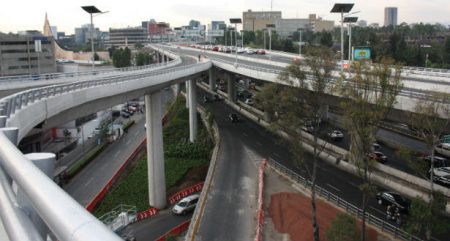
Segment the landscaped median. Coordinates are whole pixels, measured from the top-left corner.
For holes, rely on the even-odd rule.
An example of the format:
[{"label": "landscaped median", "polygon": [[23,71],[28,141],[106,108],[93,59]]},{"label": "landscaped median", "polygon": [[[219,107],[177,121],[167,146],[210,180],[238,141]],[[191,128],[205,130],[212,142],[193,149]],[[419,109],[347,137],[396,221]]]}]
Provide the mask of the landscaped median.
[{"label": "landscaped median", "polygon": [[[189,143],[189,124],[188,109],[185,108],[185,102],[183,98],[177,98],[167,114],[168,122],[163,131],[164,150],[167,194],[170,196],[187,187],[200,182],[205,178],[213,145],[212,141],[204,125],[200,121],[198,127],[198,141],[195,143]],[[113,209],[120,204],[124,204],[136,206],[138,212],[149,210],[148,191],[147,162],[146,155],[136,161],[132,161],[127,169],[106,195],[96,208],[94,214],[99,217]]]}]

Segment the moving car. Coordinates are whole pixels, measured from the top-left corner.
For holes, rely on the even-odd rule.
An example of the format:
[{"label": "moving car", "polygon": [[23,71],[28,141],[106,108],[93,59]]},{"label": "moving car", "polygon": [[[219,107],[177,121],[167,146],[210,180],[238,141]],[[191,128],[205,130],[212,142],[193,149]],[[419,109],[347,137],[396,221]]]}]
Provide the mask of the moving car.
[{"label": "moving car", "polygon": [[450,167],[441,167],[437,168],[434,168],[433,171],[433,181],[439,183],[449,186],[450,184]]},{"label": "moving car", "polygon": [[340,140],[344,138],[344,134],[341,131],[337,130],[333,130],[332,132],[328,133],[328,135],[331,139],[336,140]]},{"label": "moving car", "polygon": [[246,48],[245,50],[246,54],[254,54],[257,52],[255,50],[250,48]]},{"label": "moving car", "polygon": [[385,163],[387,160],[388,159],[386,155],[385,156],[382,152],[376,151],[374,152],[373,152],[369,154],[368,155],[370,159],[375,160],[381,163]]},{"label": "moving car", "polygon": [[450,143],[442,143],[435,146],[435,151],[441,155],[445,156],[446,157],[450,157]]},{"label": "moving car", "polygon": [[377,151],[381,150],[381,145],[379,143],[375,142],[372,144],[372,149],[373,151]]},{"label": "moving car", "polygon": [[407,199],[401,195],[395,192],[386,191],[384,192],[380,192],[376,194],[376,197],[378,204],[383,205],[394,205],[399,208],[400,213],[401,212],[406,213],[409,211],[411,201]]},{"label": "moving car", "polygon": [[195,208],[199,198],[200,197],[199,194],[193,194],[182,199],[172,208],[172,212],[175,214],[180,215],[184,215],[191,211],[193,211]]},{"label": "moving car", "polygon": [[239,54],[244,53],[247,51],[243,48],[238,48],[236,52]]},{"label": "moving car", "polygon": [[[450,166],[450,162],[447,158],[435,155],[433,159],[433,167],[436,168],[442,167],[446,167]],[[431,167],[431,161],[432,159],[430,155],[423,158],[423,162],[424,160],[430,169]]]},{"label": "moving car", "polygon": [[230,113],[228,117],[232,123],[235,123],[239,121],[239,119],[237,115],[233,113]]}]

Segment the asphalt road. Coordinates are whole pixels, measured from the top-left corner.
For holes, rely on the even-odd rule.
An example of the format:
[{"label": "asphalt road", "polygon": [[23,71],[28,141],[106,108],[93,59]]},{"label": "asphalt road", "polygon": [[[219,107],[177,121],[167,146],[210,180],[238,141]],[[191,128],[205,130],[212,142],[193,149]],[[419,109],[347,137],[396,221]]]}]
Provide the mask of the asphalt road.
[{"label": "asphalt road", "polygon": [[[279,138],[274,136],[268,131],[237,113],[222,102],[211,103],[214,114],[219,125],[221,136],[226,139],[230,138],[226,133],[233,133],[232,142],[244,146],[252,151],[256,157],[269,158],[273,159],[289,168],[305,178],[309,179],[307,173],[304,168],[293,162],[288,148]],[[361,207],[362,203],[362,194],[360,190],[362,180],[358,177],[341,170],[323,161],[319,161],[317,176],[317,185],[334,194],[339,196],[348,202],[356,206]],[[205,230],[216,230],[216,236],[210,236],[216,240],[244,240],[243,238],[239,239],[227,239],[227,236],[222,236],[234,231],[227,229],[226,233],[221,231],[218,224],[214,220],[203,218],[201,227]],[[375,197],[369,199],[368,212],[382,219],[385,218],[386,208],[377,204]],[[235,123],[227,122],[226,115],[231,112],[236,114],[243,120],[239,123]],[[216,210],[211,210],[212,206],[207,207],[207,211],[216,211],[213,216],[217,216],[216,219],[225,218],[220,215],[220,209],[227,209],[230,205],[222,205]],[[241,152],[241,149],[233,144],[229,144],[236,148],[226,155],[234,156],[233,152]],[[310,166],[312,161],[312,156],[308,154],[304,158],[306,163]],[[236,177],[227,172],[229,182],[233,182]],[[203,90],[198,90],[199,98],[207,94]],[[379,191],[389,190],[385,187],[378,187]],[[228,219],[228,225],[233,225],[236,219],[232,219],[232,223]],[[214,184],[213,189],[214,190],[223,188]],[[226,202],[220,199],[220,194],[217,202]],[[235,202],[235,208],[239,207],[239,203]],[[223,141],[224,145],[229,141]],[[214,192],[209,196],[215,196]],[[201,240],[211,240],[209,239],[198,239]],[[229,166],[234,166],[232,162]]]}]

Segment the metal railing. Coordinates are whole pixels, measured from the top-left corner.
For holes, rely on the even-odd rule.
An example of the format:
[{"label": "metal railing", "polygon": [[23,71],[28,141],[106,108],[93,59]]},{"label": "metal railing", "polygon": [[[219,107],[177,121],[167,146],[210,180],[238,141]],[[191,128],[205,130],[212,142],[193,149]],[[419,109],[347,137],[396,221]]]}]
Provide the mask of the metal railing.
[{"label": "metal railing", "polygon": [[23,91],[4,98],[0,99],[0,108],[3,108],[4,113],[1,113],[9,118],[16,111],[20,110],[30,104],[40,100],[65,93],[98,86],[111,84],[115,84],[127,81],[159,75],[171,73],[196,66],[209,65],[210,62],[196,64],[157,70],[147,73],[129,74],[131,75],[104,78],[93,80],[89,80],[65,84],[55,85]]},{"label": "metal railing", "polygon": [[[9,139],[0,130],[0,169],[5,171],[7,177],[0,180],[2,185],[10,185],[7,181],[10,177],[30,199],[32,206],[59,240],[83,241],[106,240],[122,240],[94,217],[56,184],[25,157]],[[200,71],[211,66],[211,62],[207,62],[166,69],[161,69],[145,73],[134,73],[124,76],[117,76],[84,81],[38,88],[24,91],[4,98],[0,100],[0,114],[9,118],[34,102],[41,101],[54,96],[97,86],[113,84],[155,76],[172,74],[181,71],[191,70]],[[0,213],[2,220],[9,220],[5,226],[12,241],[33,240],[39,240],[33,236],[33,230],[22,232],[22,236],[13,235],[20,233],[20,228],[29,221],[23,220],[20,212],[14,212],[14,201],[4,193],[0,192],[0,196],[5,202],[0,203],[1,209]],[[0,191],[6,189],[0,188]]]},{"label": "metal railing", "polygon": [[[412,235],[389,222],[379,218],[367,212],[366,213],[366,223],[374,226],[378,228],[382,231],[394,236],[394,238],[407,241],[424,241],[420,238]],[[344,209],[347,212],[357,217],[358,218],[362,218],[362,210],[354,205],[350,203],[336,195],[317,185],[315,186],[316,194],[337,206]],[[270,158],[268,161],[269,166],[282,173],[290,179],[306,188],[311,188],[312,184],[310,181],[291,170],[280,163]],[[433,238],[433,240],[438,241],[438,240]]]},{"label": "metal railing", "polygon": [[[158,63],[154,64],[140,66],[135,66],[119,68],[114,68],[99,70],[94,70],[73,72],[57,73],[50,73],[44,74],[28,75],[10,76],[0,77],[0,83],[15,82],[33,81],[33,82],[45,80],[55,80],[68,78],[92,76],[105,75],[105,74],[118,73],[143,70],[151,70],[160,67],[166,66],[168,63]],[[169,62],[173,62],[173,60]]]}]

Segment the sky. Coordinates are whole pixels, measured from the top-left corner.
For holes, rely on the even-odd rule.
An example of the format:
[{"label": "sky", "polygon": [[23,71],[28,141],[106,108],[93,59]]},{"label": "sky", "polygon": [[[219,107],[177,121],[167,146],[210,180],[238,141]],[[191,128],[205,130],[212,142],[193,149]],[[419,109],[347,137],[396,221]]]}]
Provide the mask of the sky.
[{"label": "sky", "polygon": [[224,1],[204,0],[168,0],[162,1],[154,0],[40,0],[4,0],[0,8],[0,32],[14,32],[26,30],[42,30],[46,12],[52,26],[57,26],[58,31],[64,31],[68,34],[72,34],[75,28],[90,22],[89,15],[79,6],[94,5],[100,10],[110,12],[94,17],[94,25],[107,32],[110,27],[115,28],[133,26],[140,26],[142,21],[153,19],[170,23],[172,27],[187,25],[191,19],[199,20],[202,24],[206,24],[213,20],[222,20],[227,22],[231,18],[242,18],[242,12],[252,9],[254,11],[268,11],[271,7],[275,11],[282,11],[282,18],[307,18],[308,14],[314,13],[326,20],[335,20],[335,25],[340,18],[339,14],[329,13],[335,2],[344,3],[354,3],[355,5],[352,11],[361,11],[353,15],[372,23],[383,23],[385,7],[398,7],[398,22],[417,23],[417,22],[432,23],[437,22],[450,25],[450,0],[334,0],[228,0]]}]

